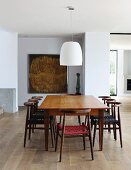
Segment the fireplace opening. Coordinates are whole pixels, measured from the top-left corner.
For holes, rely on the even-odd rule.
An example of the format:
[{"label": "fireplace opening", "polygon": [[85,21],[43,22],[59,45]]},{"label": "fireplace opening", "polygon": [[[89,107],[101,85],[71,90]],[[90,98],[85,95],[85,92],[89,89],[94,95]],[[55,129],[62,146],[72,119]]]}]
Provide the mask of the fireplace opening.
[{"label": "fireplace opening", "polygon": [[127,79],[127,90],[131,90],[131,79]]}]

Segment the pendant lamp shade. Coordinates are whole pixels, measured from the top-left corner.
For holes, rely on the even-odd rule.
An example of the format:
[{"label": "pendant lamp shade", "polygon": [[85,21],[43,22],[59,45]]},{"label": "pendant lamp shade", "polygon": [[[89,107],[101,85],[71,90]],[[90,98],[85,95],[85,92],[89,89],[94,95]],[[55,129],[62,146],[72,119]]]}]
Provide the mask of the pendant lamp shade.
[{"label": "pendant lamp shade", "polygon": [[63,43],[62,48],[61,46],[60,57],[60,65],[73,66],[77,66],[82,65],[82,52],[80,44],[77,42],[69,41],[71,42],[67,42]]}]

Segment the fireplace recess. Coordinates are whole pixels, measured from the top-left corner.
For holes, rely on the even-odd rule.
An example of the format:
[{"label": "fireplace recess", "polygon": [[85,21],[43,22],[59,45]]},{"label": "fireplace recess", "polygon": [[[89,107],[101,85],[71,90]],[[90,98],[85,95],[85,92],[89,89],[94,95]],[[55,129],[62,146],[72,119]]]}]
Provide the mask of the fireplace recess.
[{"label": "fireplace recess", "polygon": [[131,79],[127,79],[127,90],[131,90]]}]

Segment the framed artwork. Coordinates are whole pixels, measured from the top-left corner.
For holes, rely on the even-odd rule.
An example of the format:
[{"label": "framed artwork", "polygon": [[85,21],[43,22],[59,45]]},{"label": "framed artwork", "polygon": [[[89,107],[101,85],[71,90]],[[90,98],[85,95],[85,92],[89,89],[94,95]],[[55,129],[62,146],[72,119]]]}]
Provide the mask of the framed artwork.
[{"label": "framed artwork", "polygon": [[28,92],[31,93],[66,93],[67,91],[67,67],[65,66],[60,66],[59,60],[60,56],[61,55],[45,54],[29,54],[28,57]]}]

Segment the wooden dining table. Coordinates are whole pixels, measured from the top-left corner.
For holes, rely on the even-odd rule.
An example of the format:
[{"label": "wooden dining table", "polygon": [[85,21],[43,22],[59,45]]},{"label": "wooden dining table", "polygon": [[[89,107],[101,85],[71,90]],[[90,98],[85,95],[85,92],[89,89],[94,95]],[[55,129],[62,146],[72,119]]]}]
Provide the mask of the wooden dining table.
[{"label": "wooden dining table", "polygon": [[102,150],[103,148],[103,131],[104,115],[104,111],[105,109],[109,109],[109,107],[93,96],[89,95],[47,95],[39,107],[40,109],[44,109],[45,111],[45,150],[48,151],[48,144],[49,126],[49,116],[51,115],[58,116],[56,115],[61,115],[61,111],[65,111],[70,110],[70,111],[75,110],[82,110],[91,109],[90,115],[99,117],[99,150]]}]

